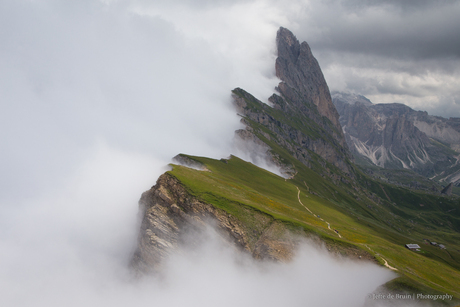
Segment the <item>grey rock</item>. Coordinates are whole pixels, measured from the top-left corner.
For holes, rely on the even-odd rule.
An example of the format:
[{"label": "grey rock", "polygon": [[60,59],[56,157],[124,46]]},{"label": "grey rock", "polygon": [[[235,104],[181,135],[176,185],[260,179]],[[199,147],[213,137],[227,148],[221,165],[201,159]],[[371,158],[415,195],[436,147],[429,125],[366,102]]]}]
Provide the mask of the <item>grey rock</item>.
[{"label": "grey rock", "polygon": [[[337,130],[341,130],[338,113],[332,102],[331,96],[327,85],[318,62],[313,55],[307,42],[300,43],[290,30],[281,27],[278,31],[276,40],[277,44],[278,56],[276,60],[276,76],[282,80],[278,87],[278,91],[285,97],[294,103],[298,108],[302,110],[305,103],[312,103],[316,106],[319,113],[329,119]],[[339,134],[338,138],[339,142],[343,137]]]},{"label": "grey rock", "polygon": [[453,185],[453,183],[449,183],[441,192],[441,193],[449,196],[452,195]]},{"label": "grey rock", "polygon": [[244,223],[223,210],[197,199],[186,190],[177,179],[165,172],[158,180],[155,186],[143,193],[139,202],[142,219],[138,239],[138,245],[131,261],[131,267],[140,275],[161,272],[164,262],[174,253],[182,253],[187,249],[199,245],[209,227],[215,230],[222,241],[230,247],[247,253],[257,259],[269,259],[284,262],[291,259],[295,249],[299,242],[291,236],[283,224],[275,221],[271,216],[249,208],[242,207],[241,210],[247,210],[249,215],[253,218],[253,224],[257,224],[260,231],[248,230]]},{"label": "grey rock", "polygon": [[450,169],[455,172],[454,166],[458,164],[459,153],[454,152],[460,147],[460,126],[456,119],[445,119],[441,117],[431,116],[424,112],[416,111],[405,105],[396,103],[388,104],[373,104],[364,96],[342,93],[333,93],[333,101],[340,115],[340,120],[349,148],[356,157],[365,157],[371,163],[384,168],[399,169],[409,169],[427,177],[436,177],[444,172],[446,180],[451,173]]}]

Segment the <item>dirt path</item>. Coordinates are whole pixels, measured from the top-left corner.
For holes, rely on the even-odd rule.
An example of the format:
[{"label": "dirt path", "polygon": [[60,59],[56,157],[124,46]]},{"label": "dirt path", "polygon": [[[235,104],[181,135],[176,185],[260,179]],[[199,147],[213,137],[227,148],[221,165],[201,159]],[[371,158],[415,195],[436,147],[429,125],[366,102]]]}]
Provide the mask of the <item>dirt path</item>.
[{"label": "dirt path", "polygon": [[389,265],[387,261],[379,254],[374,251],[369,247],[365,244],[363,245],[365,246],[372,252],[377,256],[379,256],[384,262],[384,266],[390,269],[390,270],[397,271],[399,270]]},{"label": "dirt path", "polygon": [[308,211],[313,215],[315,216],[317,215],[314,215],[312,211],[301,202],[300,197],[300,189],[297,187],[296,187],[298,191],[298,200],[301,205]]},{"label": "dirt path", "polygon": [[340,239],[341,238],[343,237],[335,230],[334,230],[330,227],[330,223],[321,218],[313,213],[310,209],[303,204],[300,199],[300,190],[296,185],[296,187],[298,191],[298,200],[301,205],[314,216],[324,222],[328,225],[328,229],[332,231],[338,235]]},{"label": "dirt path", "polygon": [[[321,218],[313,213],[310,209],[303,204],[300,199],[300,190],[296,185],[296,187],[298,191],[298,195],[297,195],[299,203],[309,212],[314,216],[316,217],[327,224],[329,230],[333,231],[340,237],[338,238],[342,238],[342,236],[336,231],[331,228],[330,223]],[[365,244],[364,244],[374,255],[379,257],[383,260],[384,264],[384,266],[394,271],[398,271],[399,270],[394,267],[390,266],[385,258],[384,258],[379,254],[374,251]]]}]

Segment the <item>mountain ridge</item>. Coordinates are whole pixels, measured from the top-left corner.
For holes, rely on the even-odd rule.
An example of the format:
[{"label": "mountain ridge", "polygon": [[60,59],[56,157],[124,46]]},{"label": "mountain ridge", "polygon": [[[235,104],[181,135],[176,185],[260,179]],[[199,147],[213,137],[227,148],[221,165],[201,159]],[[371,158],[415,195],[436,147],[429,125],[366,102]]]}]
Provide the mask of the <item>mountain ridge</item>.
[{"label": "mountain ridge", "polygon": [[[341,127],[334,122],[339,118],[331,99],[322,94],[329,91],[316,60],[302,61],[301,52],[310,57],[308,44],[300,44],[290,31],[281,27],[277,35],[280,61],[276,62],[277,74],[281,80],[277,90],[270,98],[271,107],[239,87],[231,91],[235,106],[245,128],[236,131],[236,136],[248,142],[254,142],[266,149],[270,159],[285,170],[288,178],[283,178],[236,157],[218,160],[181,154],[176,158],[171,170],[162,175],[154,186],[143,194],[139,203],[142,217],[137,248],[131,263],[134,270],[140,274],[161,270],[161,264],[170,254],[181,251],[181,245],[194,245],[199,236],[189,235],[201,232],[206,225],[213,225],[222,240],[255,258],[285,262],[292,258],[298,245],[297,237],[308,238],[325,245],[331,252],[361,261],[368,260],[395,268],[400,276],[388,284],[387,288],[402,292],[423,290],[434,294],[449,292],[460,298],[458,275],[460,268],[460,217],[459,202],[456,198],[413,191],[371,178],[355,165]],[[424,244],[428,239],[445,244],[446,250],[427,244],[418,252],[410,251],[403,246],[408,243]],[[395,127],[403,127],[408,123],[395,121]],[[298,80],[310,81],[298,88]],[[369,104],[364,97],[358,105]],[[310,67],[296,67],[301,64]]]}]

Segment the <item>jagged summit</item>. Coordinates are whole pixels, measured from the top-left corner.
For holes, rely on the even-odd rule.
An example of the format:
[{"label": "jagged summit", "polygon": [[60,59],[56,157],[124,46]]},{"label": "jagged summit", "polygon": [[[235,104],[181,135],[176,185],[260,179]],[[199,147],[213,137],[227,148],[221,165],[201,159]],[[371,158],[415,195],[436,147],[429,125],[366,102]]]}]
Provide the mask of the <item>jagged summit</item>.
[{"label": "jagged summit", "polygon": [[292,32],[285,28],[281,27],[278,31],[276,41],[277,42],[278,56],[276,60],[276,76],[282,80],[278,87],[279,92],[290,100],[299,101],[294,97],[298,94],[302,95],[304,99],[316,105],[319,113],[329,119],[338,130],[341,130],[339,119],[339,115],[332,102],[330,92],[318,62],[313,55],[309,46],[306,42],[299,43],[299,42]]},{"label": "jagged summit", "polygon": [[[336,101],[340,100],[342,102],[346,104],[354,105],[357,104],[362,104],[368,106],[374,105],[373,104],[369,99],[364,96],[352,93],[342,92],[337,92],[337,91],[331,93],[332,98],[333,102],[336,106],[337,107]],[[336,110],[339,112],[339,116],[341,114],[340,110]]]},{"label": "jagged summit", "polygon": [[247,128],[243,131],[236,132],[244,139],[251,140],[260,144],[267,144],[273,141],[279,146],[286,148],[297,159],[305,165],[313,168],[316,163],[318,172],[332,173],[325,167],[328,162],[348,176],[352,175],[354,171],[350,163],[352,156],[348,149],[339,120],[339,115],[332,102],[330,92],[320,68],[307,43],[300,43],[290,31],[281,27],[277,33],[277,41],[278,55],[275,65],[277,75],[281,80],[277,88],[278,93],[272,95],[269,99],[273,105],[272,109],[242,89],[233,90],[235,102]]}]

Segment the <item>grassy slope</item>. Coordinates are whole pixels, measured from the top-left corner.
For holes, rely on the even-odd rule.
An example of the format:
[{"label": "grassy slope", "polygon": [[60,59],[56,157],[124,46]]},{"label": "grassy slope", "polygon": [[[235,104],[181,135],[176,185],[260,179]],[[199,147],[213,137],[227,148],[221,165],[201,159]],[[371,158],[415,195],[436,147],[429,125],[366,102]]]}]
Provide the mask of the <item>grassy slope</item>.
[{"label": "grassy slope", "polygon": [[[191,193],[197,197],[229,212],[244,222],[255,236],[266,221],[257,220],[251,210],[263,213],[296,229],[300,228],[304,231],[314,233],[327,242],[371,251],[382,264],[385,258],[391,266],[398,268],[401,277],[390,285],[397,288],[417,289],[426,293],[426,286],[433,291],[447,292],[460,298],[460,205],[458,200],[446,198],[423,192],[418,193],[373,179],[357,169],[353,180],[330,180],[324,172],[344,178],[342,172],[314,153],[309,151],[307,159],[311,168],[306,167],[287,150],[278,145],[277,135],[265,126],[246,117],[246,121],[258,138],[270,146],[272,154],[283,164],[292,166],[297,172],[292,179],[286,180],[234,157],[226,161],[197,157],[188,157],[206,165],[210,172],[194,170],[176,165],[170,173],[181,181]],[[315,139],[321,138],[328,142],[339,152],[337,145],[321,127],[294,112],[288,116],[275,108],[268,107],[244,91],[237,88],[233,93],[245,99],[248,111],[269,116],[279,123],[283,123]],[[342,235],[341,240],[334,231],[329,230],[326,223],[308,212],[297,200],[298,187],[301,191],[300,199],[314,214],[320,216]],[[418,243],[422,248],[422,252],[411,252],[403,246],[408,243]],[[444,244],[449,248],[445,250],[425,244],[424,238]],[[352,168],[351,161],[346,161]]]},{"label": "grassy slope", "polygon": [[[338,243],[349,244],[365,249],[370,248],[373,252],[380,254],[375,257],[383,263],[382,257],[386,259],[390,265],[397,268],[403,277],[398,284],[413,285],[425,285],[436,291],[447,292],[460,298],[460,266],[458,218],[441,212],[459,205],[445,198],[414,193],[372,181],[363,175],[358,179],[367,181],[370,190],[388,199],[387,203],[369,205],[367,201],[358,200],[345,186],[334,185],[288,155],[279,148],[274,148],[282,158],[293,164],[298,172],[294,178],[289,180],[282,178],[235,157],[225,161],[198,157],[189,157],[205,164],[210,171],[199,171],[176,165],[170,174],[178,178],[191,193],[197,197],[229,212],[242,220],[249,220],[243,207],[249,207],[267,214],[274,218],[317,234],[325,240],[332,240]],[[342,236],[342,240],[332,231],[328,230],[326,223],[311,214],[299,204],[297,197],[297,187],[301,192],[301,201],[314,213],[330,223],[332,228],[337,229]],[[447,245],[447,251],[423,243],[425,237]],[[407,243],[417,243],[422,246],[422,252],[418,253],[407,250],[403,245]],[[416,224],[407,221],[412,219]]]}]

